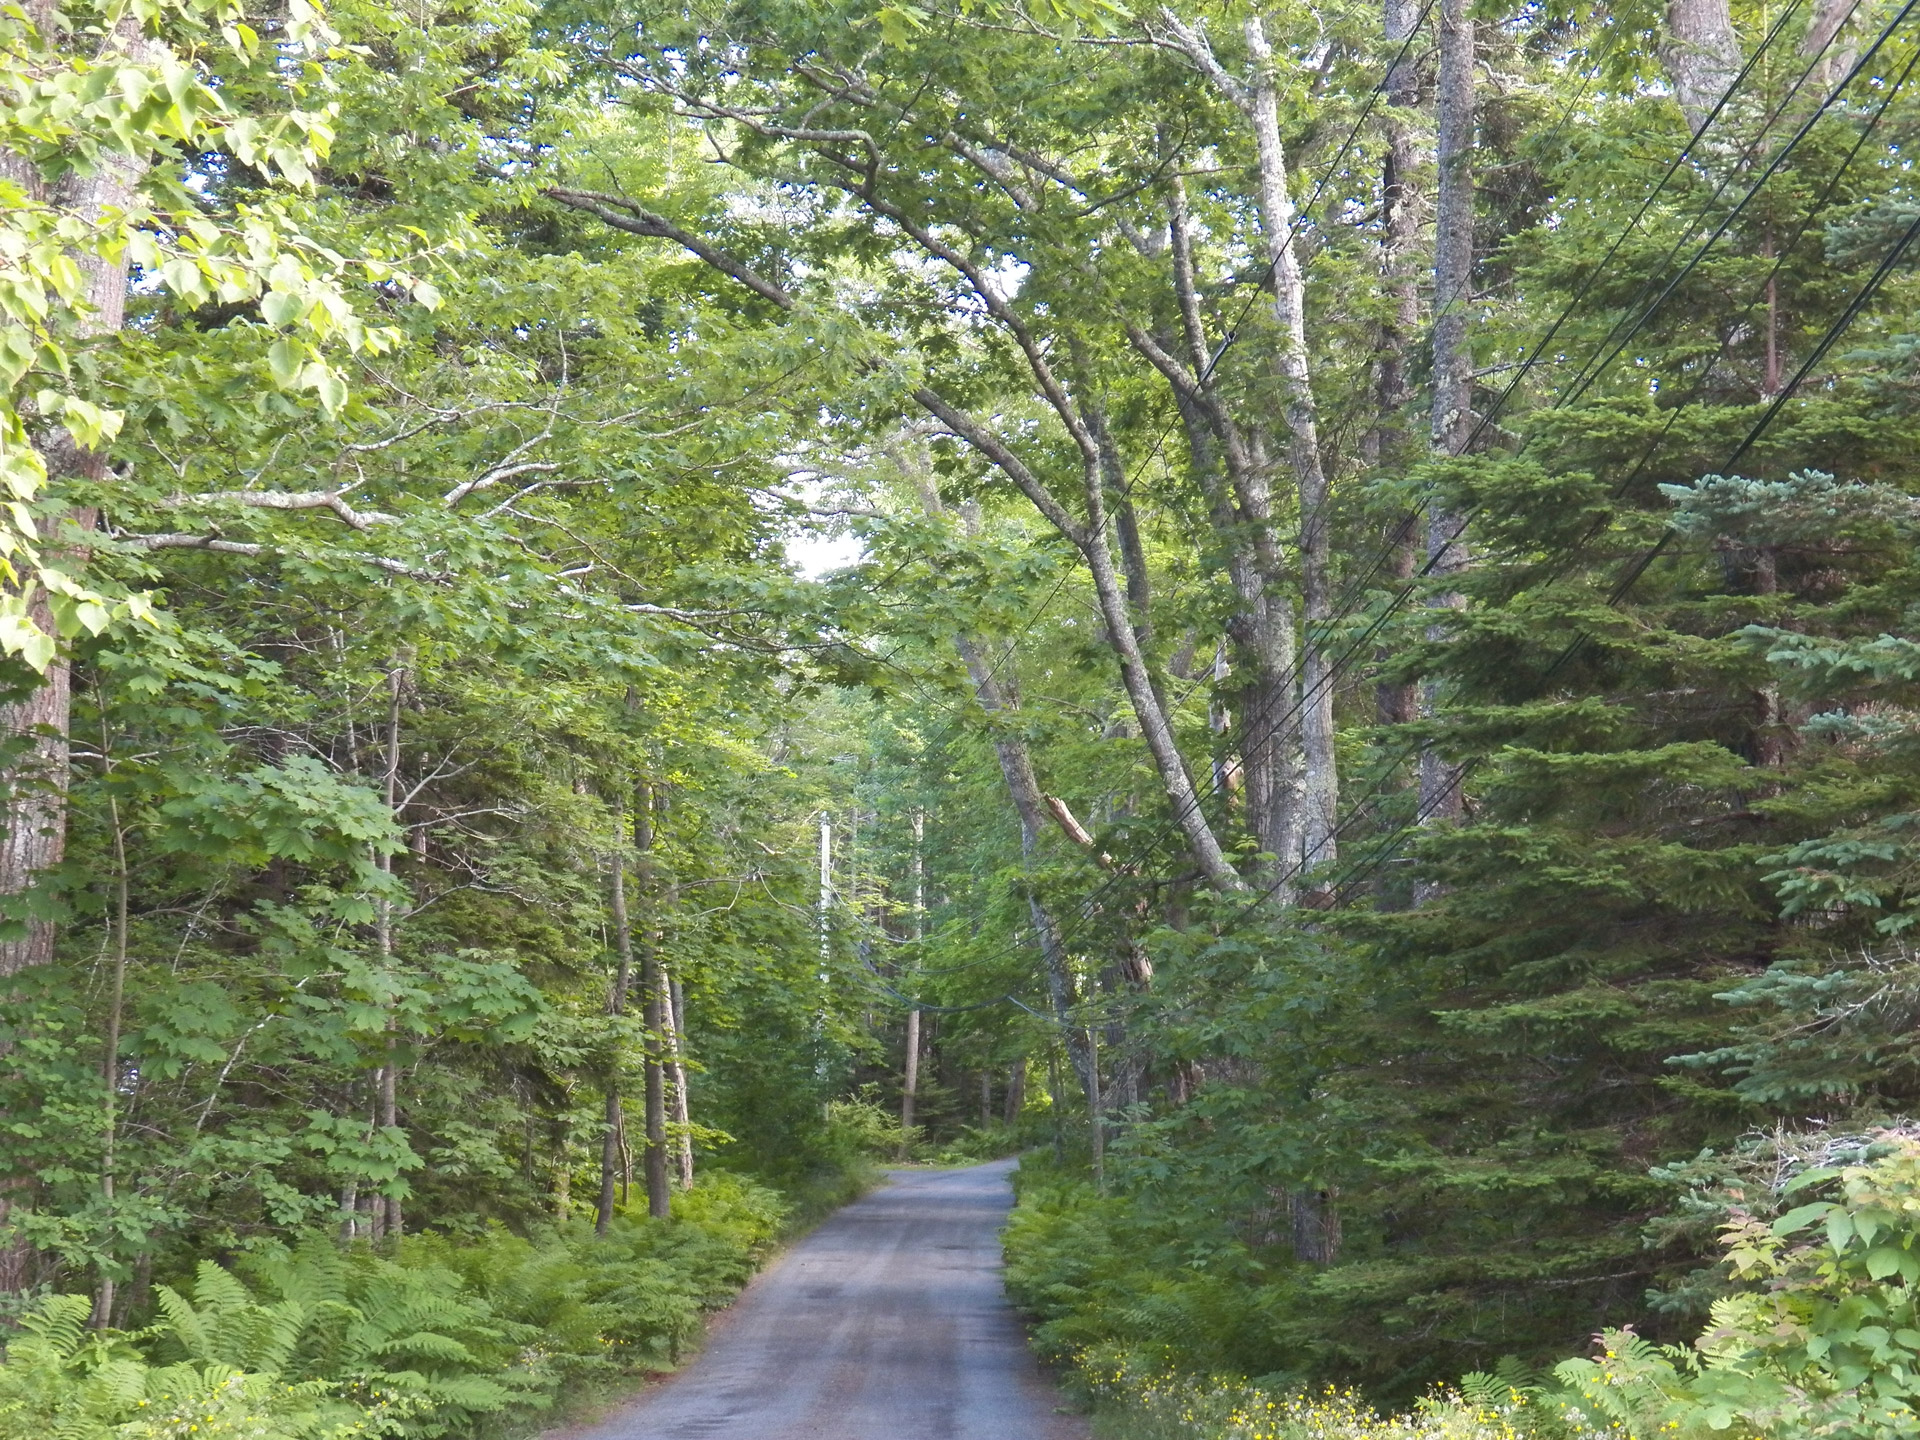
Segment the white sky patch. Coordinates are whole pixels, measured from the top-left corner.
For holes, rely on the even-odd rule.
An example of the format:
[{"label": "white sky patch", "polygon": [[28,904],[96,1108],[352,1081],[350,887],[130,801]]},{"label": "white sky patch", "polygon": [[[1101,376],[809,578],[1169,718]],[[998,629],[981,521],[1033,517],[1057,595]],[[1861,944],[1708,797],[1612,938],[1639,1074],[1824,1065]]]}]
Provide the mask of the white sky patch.
[{"label": "white sky patch", "polygon": [[[797,573],[812,581],[865,560],[864,546],[843,518],[827,513],[796,521],[785,541],[785,550]],[[846,500],[844,480],[815,473],[795,476],[792,494],[811,509],[828,513]]]},{"label": "white sky patch", "polygon": [[815,530],[799,534],[787,541],[786,551],[798,572],[805,578],[815,580],[835,571],[857,564],[866,557],[863,547],[858,537],[847,534],[826,534]]}]

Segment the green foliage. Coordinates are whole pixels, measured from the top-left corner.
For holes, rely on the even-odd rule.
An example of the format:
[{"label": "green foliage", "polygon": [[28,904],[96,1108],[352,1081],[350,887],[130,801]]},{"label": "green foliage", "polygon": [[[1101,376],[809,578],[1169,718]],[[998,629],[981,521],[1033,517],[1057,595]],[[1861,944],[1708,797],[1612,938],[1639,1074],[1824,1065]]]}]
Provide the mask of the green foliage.
[{"label": "green foliage", "polygon": [[[848,1198],[903,1149],[946,1162],[1032,1147],[1008,1272],[1051,1354],[1303,1385],[1337,1377],[1397,1405],[1497,1354],[1545,1364],[1598,1327],[1639,1320],[1608,1395],[1682,1396],[1708,1373],[1667,1352],[1735,1282],[1710,1262],[1713,1229],[1766,1163],[1742,1134],[1816,1122],[1845,1135],[1920,1107],[1920,977],[1906,935],[1920,909],[1920,480],[1912,262],[1880,268],[1913,217],[1905,35],[1821,115],[1771,60],[1694,151],[1661,81],[1661,6],[1480,8],[1472,345],[1474,453],[1425,454],[1422,241],[1394,232],[1381,155],[1416,195],[1433,191],[1421,94],[1377,103],[1394,47],[1374,6],[1263,9],[1307,280],[1305,322],[1331,506],[1330,619],[1293,554],[1314,528],[1286,484],[1289,329],[1258,299],[1276,220],[1247,103],[1256,37],[1216,16],[1209,62],[1155,6],[865,0],[292,6],[269,23],[221,3],[143,1],[0,15],[0,425],[1,699],[70,681],[63,733],[0,736],[10,805],[52,796],[66,858],[0,900],[0,942],[58,927],[51,960],[0,975],[0,1245],[39,1290],[90,1288],[124,1335],[94,1342],[56,1305],[18,1344],[80,1415],[124,1360],[217,1407],[259,1405],[322,1434],[332,1402],[395,1407],[365,1424],[429,1436],[525,1417],[573,1382],[673,1359],[782,1226]],[[1251,760],[1271,730],[1290,773],[1301,668],[1248,636],[1330,653],[1344,802],[1320,910],[1270,906]],[[639,1108],[668,1039],[634,986],[658,964],[678,998],[673,1134],[702,1178],[665,1225],[633,1218]],[[1410,513],[1470,515],[1471,568],[1440,580],[1382,540]],[[1183,765],[1246,892],[1206,896],[1167,796]],[[1857,1303],[1849,1251],[1809,1279],[1789,1249],[1756,1253],[1785,1293]],[[1461,767],[1462,814],[1421,825],[1413,755]],[[1097,613],[1081,553],[1112,532],[1128,614]],[[1025,469],[916,409],[923,385],[970,409]],[[915,1135],[897,1121],[907,1009],[922,1021]],[[1804,46],[1810,16],[1739,3],[1734,15]],[[809,579],[803,544],[857,540],[851,564]],[[1779,388],[1843,320],[1850,329],[1793,396]],[[1163,706],[1175,756],[1149,753],[1144,696]],[[623,1197],[600,1240],[579,1233],[604,1186]],[[1051,812],[1006,796],[1028,766]],[[405,1210],[396,1254],[363,1244]]]},{"label": "green foliage", "polygon": [[188,1288],[157,1287],[155,1324],[135,1332],[88,1329],[92,1301],[80,1296],[51,1296],[24,1317],[0,1367],[0,1435],[9,1440],[189,1434],[295,1440],[356,1435],[423,1437],[470,1434],[490,1418],[523,1422],[551,1411],[559,1395],[583,1381],[673,1366],[708,1312],[724,1305],[766,1257],[787,1210],[775,1191],[722,1174],[679,1196],[669,1222],[621,1216],[605,1238],[566,1228],[529,1240],[498,1229],[473,1241],[416,1236],[392,1259],[318,1235],[252,1250],[232,1269],[203,1260]]},{"label": "green foliage", "polygon": [[[1636,1435],[1838,1436],[1838,1440],[1880,1440],[1911,1433],[1920,1421],[1920,1311],[1920,1145],[1900,1138],[1885,1157],[1862,1164],[1804,1169],[1784,1190],[1804,1201],[1773,1220],[1738,1211],[1724,1229],[1727,1263],[1738,1288],[1713,1305],[1711,1326],[1692,1351],[1659,1351],[1627,1332],[1611,1333],[1600,1359],[1568,1361],[1556,1371],[1597,1421],[1620,1423]],[[1830,1191],[1833,1199],[1806,1199]]]},{"label": "green foliage", "polygon": [[1804,1157],[1780,1157],[1777,1195],[1750,1183],[1742,1187],[1719,1230],[1729,1288],[1713,1305],[1708,1327],[1691,1346],[1655,1345],[1627,1328],[1607,1330],[1594,1357],[1562,1361],[1544,1383],[1509,1359],[1497,1373],[1470,1373],[1455,1390],[1429,1394],[1411,1414],[1383,1419],[1351,1392],[1300,1393],[1218,1377],[1225,1351],[1140,1325],[1157,1298],[1149,1270],[1120,1261],[1099,1235],[1114,1224],[1114,1209],[1042,1184],[1028,1185],[1009,1235],[1009,1270],[1022,1303],[1044,1319],[1039,1335],[1112,1413],[1111,1434],[1141,1440],[1312,1440],[1316,1437],[1439,1436],[1573,1440],[1578,1437],[1786,1440],[1792,1437],[1874,1440],[1912,1434],[1920,1410],[1920,1143],[1899,1132],[1878,1132],[1855,1149],[1857,1163],[1807,1164]]}]

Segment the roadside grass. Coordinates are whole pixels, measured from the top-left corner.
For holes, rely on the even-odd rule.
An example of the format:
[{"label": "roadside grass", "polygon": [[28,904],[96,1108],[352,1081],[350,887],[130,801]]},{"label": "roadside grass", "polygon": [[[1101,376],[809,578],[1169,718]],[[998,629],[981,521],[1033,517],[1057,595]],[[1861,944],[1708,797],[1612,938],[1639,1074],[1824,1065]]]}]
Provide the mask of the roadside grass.
[{"label": "roadside grass", "polygon": [[1099,1440],[1603,1440],[1617,1440],[1618,1432],[1592,1429],[1553,1406],[1487,1376],[1470,1377],[1465,1394],[1456,1391],[1433,1394],[1405,1413],[1382,1413],[1355,1391],[1326,1388],[1313,1394],[1270,1390],[1247,1382],[1166,1374],[1139,1374],[1121,1365],[1083,1364],[1079,1375],[1093,1395],[1093,1429]]}]

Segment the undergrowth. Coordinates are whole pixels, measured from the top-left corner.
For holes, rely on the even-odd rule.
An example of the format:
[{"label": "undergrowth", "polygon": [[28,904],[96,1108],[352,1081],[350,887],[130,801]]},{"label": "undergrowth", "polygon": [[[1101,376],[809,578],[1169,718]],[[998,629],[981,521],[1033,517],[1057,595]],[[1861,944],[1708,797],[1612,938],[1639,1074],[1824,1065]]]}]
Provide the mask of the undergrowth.
[{"label": "undergrowth", "polygon": [[1269,1342],[1235,1336],[1238,1330],[1273,1332],[1275,1312],[1298,1296],[1285,1280],[1247,1263],[1234,1270],[1171,1266],[1124,1235],[1124,1209],[1057,1175],[1025,1186],[1007,1237],[1009,1288],[1039,1323],[1035,1340],[1044,1354],[1071,1365],[1095,1406],[1105,1440],[1683,1440],[1884,1440],[1920,1435],[1920,1138],[1908,1130],[1881,1130],[1862,1137],[1855,1163],[1782,1166],[1774,1194],[1752,1186],[1722,1197],[1720,1285],[1708,1327],[1692,1345],[1654,1345],[1627,1328],[1604,1331],[1592,1357],[1569,1359],[1536,1376],[1517,1360],[1432,1393],[1399,1413],[1382,1413],[1354,1390],[1317,1388],[1275,1372],[1229,1368],[1235,1353],[1266,1358]]},{"label": "undergrowth", "polygon": [[1554,1403],[1488,1376],[1472,1376],[1464,1390],[1436,1393],[1405,1413],[1383,1414],[1354,1391],[1327,1388],[1315,1393],[1291,1393],[1229,1380],[1135,1373],[1124,1365],[1093,1362],[1081,1371],[1097,1401],[1096,1428],[1101,1440],[1545,1440],[1597,1440],[1620,1432],[1589,1425]]},{"label": "undergrowth", "polygon": [[156,1287],[154,1323],[128,1332],[89,1329],[90,1300],[79,1296],[51,1296],[24,1317],[0,1367],[0,1440],[345,1440],[358,1435],[420,1440],[513,1434],[553,1418],[557,1402],[625,1375],[672,1367],[699,1333],[703,1315],[725,1304],[763,1261],[794,1213],[782,1194],[737,1175],[715,1172],[675,1199],[671,1220],[620,1214],[604,1238],[578,1223],[523,1237],[498,1229],[475,1238],[410,1235],[390,1257],[316,1233],[244,1253],[227,1265],[203,1260],[188,1283]]}]

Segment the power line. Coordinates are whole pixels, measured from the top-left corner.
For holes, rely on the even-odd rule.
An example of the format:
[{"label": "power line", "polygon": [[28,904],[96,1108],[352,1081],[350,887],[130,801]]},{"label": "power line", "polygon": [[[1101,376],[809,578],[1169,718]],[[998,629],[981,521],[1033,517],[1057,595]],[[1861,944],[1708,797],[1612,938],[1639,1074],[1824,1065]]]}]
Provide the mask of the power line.
[{"label": "power line", "polygon": [[[1526,360],[1471,433],[1463,449],[1469,448],[1483,431],[1491,425],[1526,375],[1545,352],[1547,346],[1565,323],[1577,310],[1607,265],[1636,228],[1652,204],[1711,125],[1718,119],[1742,83],[1751,73],[1781,34],[1801,0],[1793,0],[1697,129],[1641,203],[1640,207],[1616,239],[1599,265],[1592,270],[1578,292],[1567,303],[1541,340],[1528,350]],[[1380,616],[1332,664],[1323,680],[1283,710],[1268,718],[1264,732],[1256,738],[1261,744],[1305,711],[1306,706],[1337,681],[1358,654],[1398,608],[1418,589],[1417,582],[1431,573],[1438,558],[1437,554],[1430,559]],[[1378,575],[1393,552],[1405,539],[1414,519],[1410,516],[1397,530],[1363,576],[1345,587],[1339,612],[1321,625],[1321,636],[1330,635],[1340,623],[1353,617],[1359,607],[1351,603]],[[1176,807],[1174,813],[1157,829],[1146,850],[1133,858],[1129,866],[1140,865],[1157,853],[1191,809],[1205,803],[1220,791],[1219,781],[1215,780],[1196,792],[1194,799]],[[1289,667],[1283,682],[1290,686],[1298,679],[1310,645],[1302,643],[1300,657]],[[1556,131],[1565,127],[1578,103],[1578,96],[1564,110]],[[1780,112],[1776,111],[1750,143],[1749,148],[1756,147]],[[1240,738],[1241,747],[1256,739],[1249,725]],[[1819,57],[1814,57],[1794,87],[1796,92]],[[1636,324],[1635,330],[1659,308],[1656,302]],[[1701,212],[1702,220],[1720,194],[1718,190]],[[1207,368],[1208,375],[1226,348],[1224,344]],[[1466,522],[1476,510],[1465,517],[1454,538],[1464,531]],[[1242,322],[1251,309],[1251,299],[1241,312]],[[1231,344],[1238,327],[1229,334],[1227,344]]]},{"label": "power line", "polygon": [[[1307,705],[1328,687],[1334,684],[1398,609],[1417,590],[1419,581],[1431,573],[1443,550],[1430,557],[1420,571],[1405,584],[1384,609],[1335,659],[1320,683],[1310,691],[1303,691],[1296,700],[1279,712],[1266,717],[1264,730],[1256,738],[1252,724],[1244,725],[1238,741],[1243,749],[1250,742],[1263,743],[1282,727],[1302,713]],[[1202,791],[1196,790],[1192,800],[1176,807],[1171,815],[1160,824],[1144,850],[1137,850],[1126,864],[1113,866],[1114,873],[1081,902],[1072,930],[1060,937],[1063,947],[1078,938],[1092,921],[1100,901],[1155,855],[1192,808],[1196,808],[1219,792],[1219,783],[1216,779]],[[1608,255],[1609,260],[1638,224],[1666,184],[1677,171],[1685,156],[1724,110],[1742,81],[1759,62],[1765,51],[1783,32],[1787,17],[1783,15],[1771,30],[1762,45],[1747,63],[1655,186],[1643,200],[1639,209]],[[1588,284],[1565,306],[1542,341],[1530,350],[1528,364],[1535,363],[1552,337],[1574,312],[1593,282],[1591,276]],[[1280,878],[1259,895],[1262,903],[1311,868],[1312,857],[1303,856],[1300,861],[1283,869]],[[1295,216],[1296,227],[1317,200],[1351,143],[1355,131],[1351,131],[1307,203]],[[1000,951],[951,967],[942,967],[940,973],[977,968],[1004,958],[1022,948],[1009,946]],[[1236,323],[1207,365],[1205,373],[1210,375],[1238,337],[1240,325]],[[1374,99],[1381,93],[1419,29],[1416,21],[1393,66],[1389,67],[1379,85],[1375,87]],[[1521,377],[1517,375],[1499,398],[1494,410],[1484,417],[1473,433],[1476,437],[1492,419],[1497,410],[1514,391]],[[1331,633],[1336,625],[1352,616],[1356,607],[1348,605],[1336,616],[1330,617],[1323,629],[1323,634]],[[1391,540],[1361,584],[1369,584],[1396,544]],[[1287,680],[1289,684],[1298,678],[1304,659],[1304,651],[1288,669]],[[1242,307],[1238,321],[1242,324],[1259,297],[1257,289]],[[1336,842],[1350,825],[1354,817],[1350,816],[1348,821],[1336,824],[1332,837]],[[1635,325],[1642,324],[1658,309],[1657,305],[1648,309]],[[1464,517],[1456,537],[1477,512],[1477,508]],[[1349,599],[1359,594],[1359,587],[1351,584],[1345,593]],[[1171,430],[1169,425],[1154,448],[1155,455]],[[1574,107],[1570,104],[1562,116],[1561,127],[1570,117]],[[1720,237],[1718,231],[1706,244],[1710,245]],[[1861,68],[1858,63],[1848,79]],[[1273,267],[1270,262],[1266,272],[1270,276]],[[1372,109],[1370,102],[1361,119]],[[1829,95],[1826,104],[1831,104],[1834,97]],[[1769,129],[1776,113],[1766,124]],[[1844,81],[1835,94],[1846,87]],[[1909,0],[1909,6],[1920,1]]]},{"label": "power line", "polygon": [[[1853,323],[1920,235],[1920,214],[1916,216],[1866,282],[1860,288],[1840,316],[1827,329],[1818,344],[1772,404],[1765,410],[1721,467],[1729,470],[1752,446],[1777,417],[1787,401]],[[1417,810],[1414,819],[1391,832],[1368,860],[1351,868],[1335,882],[1335,888],[1369,876],[1397,849],[1401,840],[1431,817],[1432,810]],[[1636,560],[1608,595],[1608,607],[1619,605],[1640,577],[1668,547],[1677,533],[1669,526],[1657,542]],[[1552,679],[1593,637],[1584,630],[1565,648],[1541,678],[1543,684]],[[1446,790],[1436,800],[1434,810],[1479,762],[1476,758],[1455,769]],[[1226,929],[1245,921],[1242,916]]]},{"label": "power line", "polygon": [[[1329,668],[1326,676],[1321,683],[1310,692],[1303,692],[1299,700],[1285,710],[1268,725],[1265,738],[1270,737],[1274,731],[1304,711],[1305,706],[1336,681],[1347,669],[1362,649],[1381,631],[1392,616],[1417,590],[1419,581],[1431,574],[1438,561],[1465,530],[1472,518],[1480,512],[1481,507],[1476,506],[1465,515],[1445,546],[1435,552],[1426,563],[1401,589],[1389,602],[1385,608],[1355,639],[1337,658]],[[1847,164],[1840,167],[1829,180],[1829,184],[1821,199],[1810,212],[1800,231],[1795,236],[1796,245],[1801,234],[1817,215],[1820,208],[1830,196],[1853,158],[1877,125],[1880,116],[1891,101],[1892,97],[1913,67],[1914,62],[1910,61],[1907,69],[1883,99],[1880,109],[1876,113],[1874,120],[1863,133],[1849,157]],[[1875,43],[1873,50],[1861,58],[1849,73],[1848,77],[1828,96],[1816,113],[1815,118],[1829,108],[1851,82],[1860,72],[1866,62],[1886,39],[1893,29],[1913,6],[1916,0],[1909,0],[1908,5]],[[1788,144],[1765,175],[1751,187],[1740,203],[1740,208],[1744,208],[1758,189],[1763,186],[1777,167],[1781,160],[1794,149],[1811,129],[1812,120]],[[1632,334],[1637,332],[1657,310],[1671,292],[1671,285],[1657,302],[1642,314],[1629,332],[1622,345],[1631,339]],[[1515,381],[1511,382],[1493,409],[1489,411],[1474,431],[1475,436],[1489,424],[1500,406],[1504,404],[1506,396],[1512,393],[1514,385],[1518,383],[1518,376]],[[1689,264],[1689,268],[1697,264],[1707,250],[1724,234],[1726,227],[1724,226],[1703,244],[1700,250]],[[1368,582],[1377,574],[1384,563],[1387,556],[1398,542],[1390,541],[1388,546],[1376,560],[1367,577]],[[1172,824],[1177,824],[1178,818],[1183,818],[1186,812],[1182,810],[1174,821],[1163,827],[1148,855],[1152,854],[1171,832]],[[1349,610],[1329,620],[1324,630],[1329,631],[1342,620],[1350,618],[1353,612]],[[1576,296],[1574,300],[1555,323],[1554,327],[1556,331],[1574,307],[1578,304],[1580,297]],[[1633,223],[1637,224],[1639,218],[1658,191],[1658,186],[1643,204]],[[1784,263],[1791,246],[1788,251],[1784,251],[1776,263],[1774,274]],[[1781,33],[1781,27],[1777,25],[1767,38],[1769,43]],[[1696,133],[1693,140],[1689,142],[1689,147],[1698,140],[1700,133],[1704,133],[1707,124],[1703,123],[1701,131]],[[1289,679],[1297,676],[1300,667],[1298,663],[1291,668]],[[1218,784],[1208,787],[1207,798],[1218,791]],[[1537,358],[1544,346],[1544,341],[1542,346],[1536,346],[1532,353]],[[1810,61],[1808,70],[1803,72],[1801,79],[1803,81],[1818,57],[1814,61]],[[1721,105],[1724,106],[1731,93],[1731,87],[1727,95],[1723,95]],[[1731,333],[1729,339],[1722,344],[1723,352],[1731,342]],[[1675,167],[1671,167],[1661,183],[1672,174]],[[1559,408],[1563,402],[1557,402],[1553,408]],[[1758,304],[1758,295],[1752,304]],[[1402,526],[1402,539],[1406,526]],[[1715,198],[1722,192],[1716,191]],[[1801,82],[1796,82],[1796,90]],[[1715,113],[1722,107],[1717,106]],[[1753,62],[1749,62],[1749,70]],[[1777,110],[1773,118],[1777,118]],[[1586,292],[1583,287],[1582,296]],[[1671,428],[1672,420],[1667,428]],[[1643,457],[1642,465],[1647,457]],[[1769,119],[1768,126],[1773,122]]]},{"label": "power line", "polygon": [[[1408,54],[1436,0],[1424,0],[1423,5],[1391,62],[1384,68],[1381,79],[1372,88],[1364,105],[1304,203],[1295,210],[1279,249],[1282,253],[1293,246],[1307,217],[1318,203],[1378,102]],[[1196,383],[1205,385],[1237,341],[1247,318],[1271,279],[1277,264],[1277,258],[1267,261],[1238,315],[1199,373]],[[1151,464],[1163,454],[1165,443],[1178,423],[1176,419],[1163,427],[1150,450],[1121,489],[1122,499],[1129,495]],[[1092,918],[1089,909],[1123,877],[1117,872],[1082,903],[1081,923]],[[990,955],[952,969],[974,968],[990,962],[1002,955]],[[994,675],[1012,652],[1009,646],[991,671]],[[1016,953],[1017,947],[1008,947],[1002,954]],[[1303,269],[1311,264],[1311,254],[1303,263]],[[1187,811],[1180,810],[1177,817],[1183,818]],[[1155,840],[1154,851],[1161,841]]]},{"label": "power line", "polygon": [[[1749,61],[1689,141],[1645,198],[1626,228],[1609,249],[1605,258],[1590,274],[1587,280],[1555,321],[1541,341],[1530,350],[1526,361],[1479,423],[1474,432],[1476,436],[1491,423],[1530,369],[1537,364],[1553,337],[1582,301],[1604,269],[1606,264],[1625,242],[1658,196],[1684,161],[1687,155],[1699,141],[1730,101],[1741,83],[1751,72],[1769,46],[1773,44],[1783,31],[1792,7],[1787,14],[1783,14],[1773,27],[1760,48]],[[1591,360],[1581,373],[1584,382],[1571,395],[1556,403],[1555,409],[1580,395],[1595,375],[1603,371],[1624,345],[1630,342],[1632,335],[1638,332],[1673,292],[1679,280],[1696,267],[1705,254],[1729,229],[1733,220],[1742,212],[1753,197],[1768,181],[1811,130],[1814,124],[1845,91],[1883,45],[1888,38],[1919,0],[1908,0],[1907,4],[1876,40],[1871,48],[1858,59],[1847,75],[1833,90],[1816,110],[1814,114],[1774,159],[1762,176],[1750,186],[1733,212],[1705,242],[1674,283],[1670,283],[1658,298],[1636,318],[1627,335],[1597,367]],[[1370,623],[1338,657],[1323,681],[1321,686],[1332,685],[1352,662],[1354,656],[1380,631],[1391,616],[1411,595],[1417,588],[1417,581],[1430,573],[1437,557],[1429,559],[1426,566],[1391,600],[1385,610]],[[1093,916],[1095,907],[1100,898],[1124,879],[1124,873],[1117,873],[1080,904],[1081,914],[1072,933],[1061,938],[1064,945],[1078,936]],[[1253,904],[1258,905],[1275,893],[1283,886],[1289,884],[1311,867],[1306,856],[1300,862],[1289,867],[1274,884],[1257,896]],[[1128,865],[1125,870],[1132,869],[1156,852],[1172,829],[1187,814],[1186,810],[1182,809],[1161,826],[1160,830],[1147,850]],[[1336,840],[1359,819],[1367,816],[1367,804],[1381,794],[1381,787],[1376,787],[1367,795],[1362,797],[1362,806],[1335,828],[1334,836]],[[1298,714],[1313,697],[1303,693],[1300,701],[1278,716],[1272,717],[1267,728],[1267,735],[1293,715]],[[1793,386],[1789,386],[1763,420],[1736,454],[1742,454],[1780,407],[1787,395],[1791,394]],[[1221,359],[1237,337],[1237,325],[1208,364],[1205,373],[1210,375]],[[1870,125],[1855,146],[1852,154],[1856,154],[1877,124],[1892,96],[1891,90]],[[1315,189],[1314,196],[1315,201],[1331,176],[1333,169],[1349,148],[1354,132],[1350,132],[1347,141],[1336,156],[1334,165],[1330,167],[1320,186]],[[1839,323],[1839,328],[1844,328],[1868,297],[1869,291],[1863,290],[1862,294],[1856,297],[1856,301]],[[1775,111],[1749,146],[1749,151],[1756,145],[1784,109],[1784,101],[1782,107]],[[1326,622],[1325,631],[1329,632],[1342,621],[1352,616],[1353,610],[1349,608]],[[1219,790],[1216,781],[1203,796],[1197,793],[1192,803],[1197,806]],[[1819,57],[1815,58],[1794,85],[1792,94],[1797,92]],[[956,968],[970,968],[1000,958],[1002,955],[992,955]],[[1702,212],[1703,217],[1725,190],[1723,184],[1710,199]],[[1243,308],[1240,317],[1243,322],[1258,297],[1256,293]],[[1835,328],[1821,347],[1819,354],[1824,355],[1826,347],[1830,345],[1839,332]],[[1364,583],[1369,583],[1383,561],[1377,561]],[[1480,510],[1477,506],[1463,521],[1460,530],[1464,530],[1466,522]],[[1240,740],[1243,745],[1253,736],[1250,727]],[[1390,541],[1386,553],[1390,554],[1399,541]],[[1374,99],[1384,89],[1385,79],[1376,89]],[[1653,556],[1648,556],[1641,566],[1641,570],[1651,563]],[[1335,881],[1335,888],[1344,883],[1347,877],[1343,876]],[[1890,258],[1883,271],[1890,269],[1895,256]],[[1409,827],[1403,826],[1394,836],[1404,834]],[[1781,258],[1781,264],[1793,247],[1789,246]],[[1879,281],[1877,277],[1870,287],[1877,290]],[[1826,196],[1821,202],[1816,204],[1813,213],[1817,213]],[[1416,823],[1424,821],[1425,815],[1417,816]],[[1833,188],[1831,183],[1826,193],[1829,197]],[[1160,443],[1164,442],[1165,434],[1172,432],[1169,426]],[[1896,82],[1892,90],[1898,90],[1900,82]],[[1609,335],[1603,345],[1612,340],[1613,336]],[[1371,111],[1372,103],[1371,99],[1366,111]],[[1417,743],[1407,753],[1419,748]],[[1155,454],[1159,452],[1159,443],[1156,443]],[[1297,675],[1298,663],[1292,669]],[[1455,784],[1463,777],[1456,775]],[[1800,377],[1796,377],[1794,385],[1798,385]],[[1910,61],[1908,68],[1909,74],[1913,66]],[[1916,228],[1920,230],[1920,222],[1916,222]],[[1003,954],[1013,952],[1011,947]],[[1807,367],[1803,367],[1802,374],[1806,373]],[[1832,184],[1837,184],[1837,174]],[[998,1000],[986,1003],[1002,1003]],[[1848,168],[1842,165],[1841,172]],[[1300,216],[1296,214],[1296,225]],[[1903,73],[1901,81],[1907,78]],[[1402,56],[1406,52],[1403,45]],[[1312,200],[1306,208],[1311,208]],[[1571,114],[1571,105],[1567,113]],[[1367,112],[1363,112],[1363,121]],[[1314,693],[1319,693],[1318,686]],[[1689,235],[1693,227],[1689,227]]]}]

